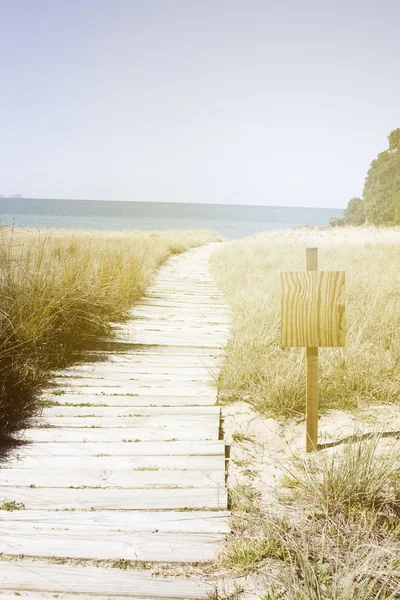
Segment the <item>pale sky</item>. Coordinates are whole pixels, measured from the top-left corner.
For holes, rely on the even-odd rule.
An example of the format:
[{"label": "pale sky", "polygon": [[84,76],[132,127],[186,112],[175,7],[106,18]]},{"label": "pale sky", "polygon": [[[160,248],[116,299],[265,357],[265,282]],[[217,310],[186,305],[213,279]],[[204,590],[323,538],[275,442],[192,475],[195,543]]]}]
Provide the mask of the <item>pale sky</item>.
[{"label": "pale sky", "polygon": [[400,125],[400,0],[273,0],[0,0],[0,193],[50,198],[64,198],[343,207],[352,196],[360,195],[368,166],[377,153],[385,149],[389,132]]}]

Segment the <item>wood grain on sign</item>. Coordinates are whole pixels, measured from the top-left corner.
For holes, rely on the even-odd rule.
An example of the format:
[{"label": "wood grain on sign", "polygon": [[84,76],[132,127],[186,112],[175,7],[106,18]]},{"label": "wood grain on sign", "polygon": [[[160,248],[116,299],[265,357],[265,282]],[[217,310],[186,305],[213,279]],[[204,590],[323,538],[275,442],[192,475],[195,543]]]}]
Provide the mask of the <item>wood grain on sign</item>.
[{"label": "wood grain on sign", "polygon": [[281,321],[282,325],[281,342],[283,347],[336,347],[345,345],[344,306],[345,273],[341,271],[303,271],[299,272],[281,272]]}]

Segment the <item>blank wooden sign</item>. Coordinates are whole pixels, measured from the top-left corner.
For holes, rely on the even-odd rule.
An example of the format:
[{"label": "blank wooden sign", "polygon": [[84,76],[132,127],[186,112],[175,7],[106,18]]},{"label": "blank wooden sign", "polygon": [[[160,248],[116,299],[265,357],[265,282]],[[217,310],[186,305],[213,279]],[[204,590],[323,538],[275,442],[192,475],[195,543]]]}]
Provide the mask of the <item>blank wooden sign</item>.
[{"label": "blank wooden sign", "polygon": [[283,347],[337,347],[345,345],[344,309],[345,303],[345,273],[341,271],[305,271],[301,272],[281,272],[281,337]]}]

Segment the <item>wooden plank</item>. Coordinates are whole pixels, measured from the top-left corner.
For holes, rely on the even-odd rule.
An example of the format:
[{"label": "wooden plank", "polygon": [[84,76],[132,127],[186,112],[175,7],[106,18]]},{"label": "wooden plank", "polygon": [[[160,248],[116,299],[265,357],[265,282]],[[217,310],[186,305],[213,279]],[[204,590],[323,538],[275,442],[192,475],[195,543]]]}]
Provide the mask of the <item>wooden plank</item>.
[{"label": "wooden plank", "polygon": [[203,426],[213,429],[219,429],[219,416],[214,414],[196,415],[191,416],[187,415],[170,414],[168,415],[142,416],[123,417],[85,416],[80,415],[75,417],[65,415],[59,416],[48,416],[44,415],[37,420],[38,424],[44,424],[56,427],[81,428],[88,427],[127,428],[141,428],[145,427],[158,428],[170,428],[177,429],[181,428],[194,427],[198,428]]},{"label": "wooden plank", "polygon": [[165,384],[161,386],[154,384],[152,385],[131,385],[109,386],[104,385],[79,387],[78,385],[61,387],[57,388],[60,393],[69,394],[74,394],[79,393],[88,397],[92,395],[112,396],[117,395],[129,396],[132,398],[142,396],[157,396],[166,398],[177,397],[190,397],[194,400],[203,397],[212,397],[214,389],[210,386],[178,386],[174,386],[167,387]]},{"label": "wooden plank", "polygon": [[153,365],[148,366],[144,363],[138,365],[113,362],[104,362],[102,363],[86,364],[61,370],[54,372],[54,377],[69,377],[80,376],[84,377],[101,376],[106,377],[124,375],[132,376],[151,375],[157,376],[164,375],[181,377],[198,376],[206,376],[210,374],[217,374],[218,370],[216,366],[212,366],[208,367],[202,366],[193,367],[189,366],[177,366]]},{"label": "wooden plank", "polygon": [[[187,287],[182,287],[178,294],[174,295],[171,295],[171,289],[165,289],[164,286],[160,290],[158,285],[153,288],[149,288],[145,294],[144,299],[153,298],[168,298],[166,299],[175,298],[173,299],[179,298],[179,301],[191,301],[192,299],[197,300],[203,300],[210,304],[216,303],[218,305],[225,306],[224,299],[224,295],[221,290],[215,289],[212,291],[208,290],[200,290],[197,285],[195,288],[194,285],[190,291]],[[174,290],[173,286],[170,287]]]},{"label": "wooden plank", "polygon": [[219,312],[225,314],[228,312],[225,305],[223,303],[216,300],[211,300],[207,301],[204,299],[200,300],[194,297],[188,297],[190,296],[181,299],[178,295],[172,299],[170,296],[158,297],[145,297],[137,304],[140,306],[152,306],[156,307],[161,306],[175,308],[179,308],[181,307],[192,310],[201,314],[208,311],[211,315],[214,312]]},{"label": "wooden plank", "polygon": [[214,533],[227,534],[230,530],[228,522],[229,512],[225,511],[189,511],[181,512],[167,511],[163,512],[127,511],[95,511],[91,512],[79,511],[37,511],[21,510],[9,512],[0,510],[0,535],[3,528],[22,531],[71,528],[75,531],[80,529],[111,530],[116,530],[142,532],[179,533]]},{"label": "wooden plank", "polygon": [[59,395],[51,394],[44,395],[44,399],[54,401],[61,405],[66,404],[80,405],[84,404],[106,406],[145,407],[152,407],[163,406],[167,407],[192,406],[203,406],[214,405],[216,402],[216,395],[207,395],[201,396],[176,394],[171,396],[159,394],[159,389],[156,394],[154,391],[148,395],[111,394],[91,393],[88,392],[79,394],[66,392]]},{"label": "wooden plank", "polygon": [[201,424],[198,426],[193,425],[190,427],[178,428],[166,426],[165,429],[153,427],[142,427],[132,428],[128,427],[112,428],[93,428],[89,427],[85,428],[65,428],[61,427],[39,428],[31,428],[15,435],[16,438],[38,442],[118,442],[129,441],[134,442],[155,440],[156,441],[166,441],[205,440],[218,439],[219,435],[219,423],[212,424]]},{"label": "wooden plank", "polygon": [[[107,357],[107,364],[112,365],[117,365],[123,368],[140,368],[144,366],[146,369],[166,367],[181,368],[192,368],[197,366],[208,368],[218,368],[222,362],[223,356],[222,354],[218,356],[204,355],[197,356],[171,353],[170,355],[160,354],[153,354],[149,355],[125,353],[114,354],[95,351],[87,352],[88,357],[97,361],[91,364],[99,364],[98,354],[103,358]],[[179,350],[179,348],[174,348],[174,350]]]},{"label": "wooden plank", "polygon": [[147,486],[158,487],[164,486],[195,487],[222,487],[225,482],[225,474],[223,470],[211,471],[189,470],[159,470],[109,469],[101,469],[93,470],[84,469],[79,465],[74,466],[71,460],[70,468],[54,470],[43,468],[32,469],[28,468],[0,468],[0,486],[13,487],[17,486],[28,487],[32,485],[39,487],[55,487],[59,488],[82,487],[91,487],[110,488],[114,487],[127,488],[142,488]]},{"label": "wooden plank", "polygon": [[201,377],[218,370],[218,366],[215,362],[208,365],[192,365],[188,363],[180,365],[176,364],[168,365],[163,362],[159,364],[151,364],[147,361],[138,362],[121,360],[120,363],[116,361],[109,361],[99,362],[92,364],[86,364],[54,372],[54,376],[68,377],[76,375],[86,377],[93,373],[100,374],[104,372],[105,376],[136,373],[139,374],[151,374],[155,375],[162,374],[187,376],[192,375]]},{"label": "wooden plank", "polygon": [[213,294],[214,298],[210,298],[210,295],[208,291],[193,293],[185,293],[183,290],[176,292],[172,295],[171,291],[161,291],[150,292],[144,297],[144,301],[161,301],[165,300],[170,302],[172,297],[174,302],[181,303],[187,305],[192,305],[196,307],[200,305],[203,307],[216,307],[225,308],[224,299],[222,295]]},{"label": "wooden plank", "polygon": [[[114,354],[119,360],[124,357],[130,360],[134,358],[138,360],[150,359],[154,357],[162,360],[171,359],[182,356],[182,360],[195,360],[201,358],[217,358],[224,355],[224,349],[218,349],[197,348],[189,347],[175,347],[173,346],[169,347],[153,345],[144,345],[136,344],[133,349],[130,344],[126,349],[118,349],[118,355]],[[87,351],[87,356],[107,353],[111,360],[114,355],[110,354],[110,349],[102,349]]]},{"label": "wooden plank", "polygon": [[223,313],[220,311],[217,313],[213,311],[192,311],[194,310],[181,307],[180,310],[175,307],[157,306],[138,306],[132,315],[132,319],[137,319],[143,317],[147,317],[148,319],[163,320],[167,318],[183,320],[194,323],[201,322],[221,323],[226,325],[230,323],[230,313],[228,312]]},{"label": "wooden plank", "polygon": [[328,347],[345,345],[344,310],[345,273],[338,271],[304,271],[281,273],[281,315],[282,331],[281,342],[283,347]]},{"label": "wooden plank", "polygon": [[158,319],[155,318],[151,319],[145,316],[139,315],[135,318],[134,325],[131,326],[132,332],[142,330],[146,328],[146,330],[150,329],[163,332],[172,331],[200,334],[202,330],[215,333],[217,335],[228,337],[230,332],[228,321],[224,322],[208,321],[203,318],[193,319],[185,319],[180,315],[170,315],[166,314],[164,318],[160,315]]},{"label": "wooden plank", "polygon": [[5,561],[1,563],[0,576],[0,589],[12,591],[37,591],[57,593],[100,595],[103,599],[105,595],[138,598],[143,595],[149,600],[153,598],[176,600],[206,600],[212,591],[214,586],[192,578],[162,577],[155,576],[149,571],[113,569],[102,568],[98,567],[51,564],[40,562],[25,561]]},{"label": "wooden plank", "polygon": [[[145,322],[138,325],[130,329],[116,330],[115,334],[117,338],[124,336],[129,337],[131,342],[137,342],[150,345],[156,343],[159,337],[161,345],[166,345],[166,340],[171,340],[171,346],[183,346],[187,339],[188,345],[193,346],[195,341],[195,346],[207,348],[212,348],[209,343],[215,343],[216,350],[224,347],[229,337],[229,331],[218,327],[208,328],[204,331],[201,330],[201,325],[198,327],[188,327],[182,324],[178,324],[175,329],[158,326]],[[144,342],[140,341],[141,337],[145,338]]]},{"label": "wooden plank", "polygon": [[141,489],[101,489],[31,488],[11,488],[0,486],[0,504],[7,502],[21,503],[28,509],[42,509],[61,510],[70,509],[77,510],[104,509],[131,510],[192,509],[227,510],[227,495],[225,489],[213,488]]},{"label": "wooden plank", "polygon": [[225,455],[225,445],[223,441],[199,441],[156,442],[109,442],[101,443],[97,442],[91,443],[64,443],[60,442],[54,443],[31,443],[20,447],[15,451],[15,455],[24,456],[97,456],[102,454],[112,456],[182,456],[193,455],[198,456],[221,455]]},{"label": "wooden plank", "polygon": [[[200,470],[211,471],[216,470],[225,471],[225,456],[221,453],[220,455],[200,456],[181,455],[175,456],[100,456],[79,456],[79,468],[84,469],[101,469],[106,470],[113,469],[154,469],[173,470],[177,469],[190,470]],[[75,464],[76,460],[75,456],[43,455],[35,456],[23,456],[16,460],[5,460],[2,464],[3,468],[7,467],[29,469],[45,468],[50,470],[53,469],[65,469],[70,468]]]},{"label": "wooden plank", "polygon": [[211,325],[203,322],[203,323],[197,325],[191,322],[173,323],[169,321],[156,323],[151,320],[146,321],[138,320],[124,326],[116,329],[127,333],[148,332],[148,331],[168,335],[175,334],[173,333],[192,335],[199,338],[211,336],[221,337],[227,335],[229,331],[228,327],[223,327],[219,325]]},{"label": "wooden plank", "polygon": [[178,336],[177,334],[173,336],[149,335],[139,333],[134,335],[128,335],[118,334],[115,338],[104,340],[110,343],[137,344],[152,345],[157,344],[159,347],[163,345],[168,348],[175,346],[176,347],[191,347],[195,349],[199,348],[213,350],[223,348],[226,344],[226,340],[217,340],[213,337],[209,340],[205,338],[196,340],[194,340],[192,336]]},{"label": "wooden plank", "polygon": [[119,373],[102,373],[90,372],[92,373],[81,374],[73,373],[59,377],[54,377],[53,381],[56,386],[65,387],[95,387],[102,386],[106,387],[113,386],[123,387],[125,390],[133,387],[150,385],[159,387],[166,386],[168,387],[182,383],[193,388],[200,387],[201,389],[206,388],[213,388],[215,379],[208,373],[201,375],[196,375],[190,374],[186,375],[172,374],[165,373],[157,374],[147,373],[149,374]]},{"label": "wooden plank", "polygon": [[230,322],[230,316],[226,315],[219,315],[200,313],[190,315],[189,313],[183,314],[179,311],[159,307],[155,308],[138,307],[132,315],[132,318],[139,320],[144,319],[149,320],[154,320],[154,323],[163,322],[166,320],[171,320],[171,322],[179,322],[181,321],[193,323],[206,323],[229,326]]},{"label": "wooden plank", "polygon": [[176,419],[178,421],[183,417],[189,417],[197,421],[199,417],[220,417],[221,410],[219,406],[178,406],[166,407],[162,406],[150,407],[109,407],[99,406],[93,407],[56,406],[43,409],[41,415],[43,419],[50,417],[64,416],[65,417],[86,417],[93,414],[100,417],[129,417],[156,418],[161,416],[166,419]]},{"label": "wooden plank", "polygon": [[101,531],[92,528],[84,530],[43,530],[27,531],[8,529],[0,527],[0,552],[11,554],[22,554],[26,556],[52,557],[63,558],[130,560],[160,562],[183,562],[188,563],[209,561],[215,559],[222,548],[225,535],[215,534],[128,532],[119,532],[108,529]]}]

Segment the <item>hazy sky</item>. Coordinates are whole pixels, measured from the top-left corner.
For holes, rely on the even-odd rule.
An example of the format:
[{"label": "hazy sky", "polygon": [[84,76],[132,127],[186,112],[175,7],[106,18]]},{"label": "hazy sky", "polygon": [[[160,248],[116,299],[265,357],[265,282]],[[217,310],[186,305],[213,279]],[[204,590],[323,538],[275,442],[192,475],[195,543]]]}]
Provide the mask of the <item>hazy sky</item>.
[{"label": "hazy sky", "polygon": [[386,146],[389,132],[400,125],[400,0],[109,0],[0,0],[0,193],[41,197],[199,202],[342,207],[350,197],[361,194],[368,164]]}]

